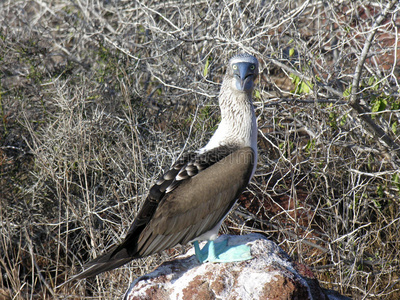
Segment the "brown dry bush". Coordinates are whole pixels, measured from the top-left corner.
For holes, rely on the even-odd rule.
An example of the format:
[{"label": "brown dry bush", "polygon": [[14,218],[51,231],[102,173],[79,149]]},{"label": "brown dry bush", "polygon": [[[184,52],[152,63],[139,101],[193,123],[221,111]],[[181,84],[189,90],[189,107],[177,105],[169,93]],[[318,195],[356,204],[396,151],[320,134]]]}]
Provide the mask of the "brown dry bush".
[{"label": "brown dry bush", "polygon": [[249,1],[245,2],[193,1],[128,1],[46,0],[18,1],[5,0],[0,3],[0,134],[0,288],[15,299],[79,298],[106,299],[120,297],[132,279],[149,271],[162,261],[182,252],[180,248],[139,260],[117,270],[59,289],[54,288],[79,270],[81,265],[122,239],[154,179],[185,150],[194,150],[204,145],[215,129],[219,118],[216,100],[226,61],[236,52],[247,51],[259,57],[262,70],[255,96],[259,128],[259,161],[257,174],[235,210],[223,227],[223,233],[262,232],[282,246],[293,258],[310,266],[324,286],[356,298],[399,299],[400,216],[399,205],[399,100],[398,33],[400,21],[398,1]]}]

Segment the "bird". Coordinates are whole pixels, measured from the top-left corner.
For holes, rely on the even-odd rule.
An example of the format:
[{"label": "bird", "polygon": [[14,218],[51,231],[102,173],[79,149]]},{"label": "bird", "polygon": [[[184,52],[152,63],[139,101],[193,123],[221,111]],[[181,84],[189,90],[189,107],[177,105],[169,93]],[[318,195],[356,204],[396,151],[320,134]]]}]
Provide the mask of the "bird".
[{"label": "bird", "polygon": [[[257,125],[252,96],[256,80],[259,73],[259,63],[256,57],[247,53],[240,53],[229,59],[218,98],[221,115],[221,120],[214,134],[205,146],[196,151],[183,154],[155,183],[150,189],[147,197],[122,242],[114,246],[107,252],[84,265],[84,270],[71,279],[76,280],[95,276],[103,272],[117,268],[135,259],[145,257],[173,247],[179,244],[184,245],[190,243],[194,245],[196,256],[200,262],[235,261],[231,254],[224,258],[224,248],[230,248],[226,243],[217,247],[214,243],[222,223],[255,173],[257,162]],[[237,261],[252,258],[248,248],[247,253],[238,255]],[[205,240],[209,241],[201,250],[198,242]]]}]

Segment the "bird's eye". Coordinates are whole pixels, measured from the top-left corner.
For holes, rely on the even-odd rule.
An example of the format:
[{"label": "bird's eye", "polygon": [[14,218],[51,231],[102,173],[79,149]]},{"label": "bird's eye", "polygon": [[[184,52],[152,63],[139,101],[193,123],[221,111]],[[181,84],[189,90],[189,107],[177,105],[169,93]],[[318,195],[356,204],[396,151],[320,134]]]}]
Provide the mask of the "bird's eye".
[{"label": "bird's eye", "polygon": [[255,70],[255,65],[251,65],[250,68],[250,70]]},{"label": "bird's eye", "polygon": [[237,70],[238,66],[237,65],[233,65],[232,68],[233,70]]}]

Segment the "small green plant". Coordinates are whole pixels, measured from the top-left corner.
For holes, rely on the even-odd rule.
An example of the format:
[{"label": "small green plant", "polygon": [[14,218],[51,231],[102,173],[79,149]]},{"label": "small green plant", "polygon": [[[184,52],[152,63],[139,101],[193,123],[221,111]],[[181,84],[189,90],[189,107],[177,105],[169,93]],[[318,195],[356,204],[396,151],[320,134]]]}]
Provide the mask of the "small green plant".
[{"label": "small green plant", "polygon": [[255,89],[254,92],[254,100],[259,100],[257,101],[261,100],[261,94],[259,90]]},{"label": "small green plant", "polygon": [[332,111],[332,112],[329,113],[329,124],[332,128],[336,129],[338,128],[337,125],[337,113]]},{"label": "small green plant", "polygon": [[[388,104],[388,98],[380,95],[375,97],[373,95],[372,97],[371,106],[372,104],[371,111],[374,113],[376,113],[381,112],[385,110]],[[376,114],[373,114],[372,115],[373,120],[376,116]]]},{"label": "small green plant", "polygon": [[343,93],[343,97],[347,99],[350,97],[352,89],[352,85],[350,85]]},{"label": "small green plant", "polygon": [[306,147],[305,146],[305,151],[309,154],[311,154],[312,150],[316,149],[315,148],[315,139],[312,139],[308,141]]},{"label": "small green plant", "polygon": [[292,82],[295,86],[295,89],[291,90],[291,92],[297,95],[306,94],[310,94],[311,91],[313,87],[313,85],[310,81],[304,80],[303,80],[298,76],[294,74],[290,74],[291,79],[292,77]]},{"label": "small green plant", "polygon": [[392,176],[392,180],[397,188],[398,190],[399,195],[400,193],[400,176],[398,172],[396,173]]},{"label": "small green plant", "polygon": [[397,121],[394,121],[391,126],[391,128],[394,134],[396,135],[398,134],[398,130],[397,129],[398,125]]},{"label": "small green plant", "polygon": [[209,73],[209,69],[211,61],[212,61],[212,57],[210,56],[208,56],[208,59],[207,57],[203,72],[203,76],[206,77],[207,77],[208,73]]},{"label": "small green plant", "polygon": [[289,57],[292,57],[295,53],[295,49],[294,48],[290,48],[289,53]]}]

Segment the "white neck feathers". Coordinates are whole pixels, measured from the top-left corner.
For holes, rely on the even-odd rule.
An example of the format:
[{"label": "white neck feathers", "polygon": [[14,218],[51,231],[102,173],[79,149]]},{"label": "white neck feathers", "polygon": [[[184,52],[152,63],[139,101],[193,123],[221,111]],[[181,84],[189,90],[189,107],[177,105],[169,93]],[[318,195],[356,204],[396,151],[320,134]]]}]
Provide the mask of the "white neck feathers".
[{"label": "white neck feathers", "polygon": [[222,118],[217,130],[208,143],[204,148],[200,149],[204,151],[223,145],[232,145],[242,147],[252,147],[256,154],[257,151],[257,128],[256,119],[253,106],[251,93],[240,92],[233,88],[232,87],[232,81],[225,76],[219,97],[219,102]]}]

